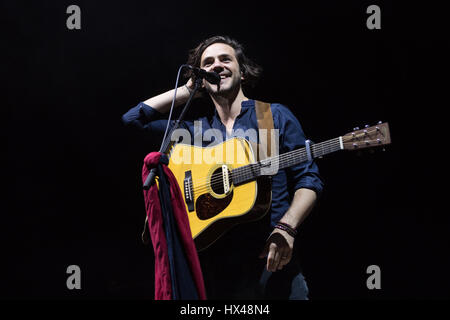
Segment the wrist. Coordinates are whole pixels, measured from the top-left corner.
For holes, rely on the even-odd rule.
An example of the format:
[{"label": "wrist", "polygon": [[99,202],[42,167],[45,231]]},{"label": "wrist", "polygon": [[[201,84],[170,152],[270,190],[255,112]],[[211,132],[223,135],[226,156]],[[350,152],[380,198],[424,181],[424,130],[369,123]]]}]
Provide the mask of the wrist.
[{"label": "wrist", "polygon": [[184,86],[188,93],[189,94],[191,94],[193,90],[188,87],[186,83]]},{"label": "wrist", "polygon": [[297,235],[297,231],[295,228],[288,224],[280,221],[275,226],[276,229],[282,230],[289,234],[291,236],[295,238]]}]

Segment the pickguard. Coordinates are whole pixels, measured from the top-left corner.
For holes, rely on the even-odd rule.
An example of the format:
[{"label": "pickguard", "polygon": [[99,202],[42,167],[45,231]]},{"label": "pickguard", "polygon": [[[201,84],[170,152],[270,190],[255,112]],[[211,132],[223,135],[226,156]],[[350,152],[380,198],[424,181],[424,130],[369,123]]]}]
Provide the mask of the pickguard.
[{"label": "pickguard", "polygon": [[210,194],[204,194],[198,197],[196,204],[196,211],[197,215],[200,220],[206,220],[212,218],[216,216],[226,209],[231,202],[233,198],[233,190],[228,195],[223,198],[219,199],[214,197]]}]

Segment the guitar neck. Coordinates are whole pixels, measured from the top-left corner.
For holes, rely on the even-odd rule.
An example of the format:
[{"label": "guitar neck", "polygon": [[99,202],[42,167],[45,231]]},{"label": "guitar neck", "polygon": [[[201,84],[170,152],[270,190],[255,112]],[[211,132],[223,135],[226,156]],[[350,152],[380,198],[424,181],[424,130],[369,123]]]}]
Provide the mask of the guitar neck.
[{"label": "guitar neck", "polygon": [[261,169],[268,166],[277,166],[278,170],[283,169],[305,162],[309,161],[312,159],[317,158],[336,151],[344,149],[342,137],[338,137],[319,143],[309,145],[309,151],[306,147],[298,149],[254,163],[241,167],[235,168],[232,172],[233,183],[237,185],[252,181],[261,176]]}]

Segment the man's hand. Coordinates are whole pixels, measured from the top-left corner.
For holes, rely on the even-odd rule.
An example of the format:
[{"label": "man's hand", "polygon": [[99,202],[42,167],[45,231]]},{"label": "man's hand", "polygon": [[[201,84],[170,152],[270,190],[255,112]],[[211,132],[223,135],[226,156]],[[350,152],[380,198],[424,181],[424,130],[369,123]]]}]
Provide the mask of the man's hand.
[{"label": "man's hand", "polygon": [[[291,260],[292,256],[294,242],[294,238],[285,231],[277,228],[273,230],[267,241],[264,249],[259,258],[263,258],[267,256],[267,270],[273,272],[280,270]],[[291,226],[294,228],[298,228],[298,227],[310,212],[317,198],[315,191],[305,188],[301,188],[295,191],[293,200],[290,207],[280,221]]]},{"label": "man's hand", "polygon": [[[188,90],[188,94],[189,94],[193,91],[195,86],[192,78],[190,78],[186,84],[185,86]],[[198,98],[202,97],[204,90],[205,92],[205,87],[203,82],[201,86],[199,89],[198,89],[194,97],[194,98]]]},{"label": "man's hand", "polygon": [[[150,106],[154,109],[161,113],[165,113],[169,112],[173,99],[175,89],[173,89],[153,97],[144,101],[145,104]],[[194,84],[191,77],[187,83],[177,88],[177,93],[175,103],[175,107],[179,106],[186,103],[190,95],[190,93],[194,88]],[[202,92],[204,89],[199,89],[194,97],[194,98],[202,97]],[[202,88],[205,86],[202,84]]]},{"label": "man's hand", "polygon": [[267,256],[267,263],[266,267],[268,271],[274,272],[283,268],[291,260],[294,242],[294,237],[290,236],[287,232],[279,229],[274,229],[274,230],[266,241],[266,244],[263,251],[259,257],[263,258]]}]

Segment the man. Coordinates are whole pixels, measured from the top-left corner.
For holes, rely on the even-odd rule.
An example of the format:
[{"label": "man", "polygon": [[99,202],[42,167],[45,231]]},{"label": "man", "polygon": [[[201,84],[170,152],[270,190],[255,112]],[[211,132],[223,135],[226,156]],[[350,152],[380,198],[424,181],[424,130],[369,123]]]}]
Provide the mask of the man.
[{"label": "man", "polygon": [[[208,296],[211,299],[246,299],[259,298],[282,299],[308,299],[308,289],[299,265],[297,252],[294,248],[295,231],[310,212],[318,196],[322,190],[322,182],[315,163],[311,161],[278,171],[272,181],[272,204],[270,212],[262,219],[256,222],[241,224],[228,232],[209,248],[199,253]],[[242,87],[254,84],[261,72],[260,68],[245,56],[242,45],[230,37],[215,36],[204,41],[190,52],[188,64],[218,73],[221,77],[220,86],[203,81],[203,89],[210,98],[215,108],[214,114],[199,118],[204,131],[210,128],[219,129],[225,140],[234,136],[238,129],[258,129],[255,111],[255,101],[246,97]],[[150,98],[131,109],[122,117],[124,122],[155,133],[164,132],[167,121],[162,120],[162,114],[169,112],[174,92],[172,90]],[[305,138],[299,122],[287,107],[277,104],[270,104],[275,128],[279,130],[279,149],[281,154],[305,146]],[[192,77],[186,84],[178,88],[175,105],[180,105],[186,102],[194,86]],[[192,121],[186,121],[182,126],[194,133]],[[198,93],[195,97],[200,97],[203,93]]]}]

